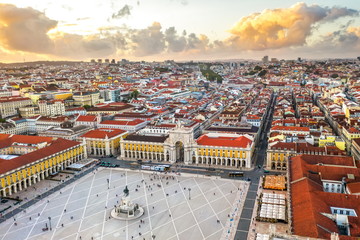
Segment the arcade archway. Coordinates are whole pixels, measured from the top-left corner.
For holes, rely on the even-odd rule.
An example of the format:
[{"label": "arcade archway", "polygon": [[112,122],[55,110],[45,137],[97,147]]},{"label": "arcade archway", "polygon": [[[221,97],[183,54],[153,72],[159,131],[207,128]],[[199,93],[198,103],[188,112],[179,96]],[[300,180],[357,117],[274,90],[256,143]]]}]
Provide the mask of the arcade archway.
[{"label": "arcade archway", "polygon": [[178,141],[178,143],[177,141],[175,145],[176,153],[176,162],[184,162],[184,146],[182,142]]}]

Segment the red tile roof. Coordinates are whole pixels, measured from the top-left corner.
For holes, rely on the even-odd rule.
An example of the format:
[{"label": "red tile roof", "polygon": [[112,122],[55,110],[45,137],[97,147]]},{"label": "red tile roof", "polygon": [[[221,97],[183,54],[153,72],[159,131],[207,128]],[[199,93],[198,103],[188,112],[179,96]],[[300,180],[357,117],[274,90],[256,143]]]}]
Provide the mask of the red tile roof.
[{"label": "red tile roof", "polygon": [[305,127],[289,126],[275,126],[270,129],[273,131],[308,131],[306,132],[310,131],[310,128],[309,127]]},{"label": "red tile roof", "polygon": [[[321,213],[331,214],[331,210],[330,207],[334,207],[354,209],[358,214],[360,211],[359,196],[353,195],[324,192],[322,191],[322,187],[309,179],[306,178],[302,180],[291,184],[291,197],[293,233],[297,235],[316,238],[330,239],[330,233],[327,231],[334,232],[339,232],[335,222]],[[349,221],[353,224],[350,225],[350,232],[352,236],[345,236],[341,235],[339,236],[341,240],[356,240],[360,235],[359,227],[360,225],[358,218],[349,217]]]},{"label": "red tile roof", "polygon": [[197,139],[197,143],[200,145],[213,146],[234,147],[239,148],[246,148],[252,144],[252,140],[244,136],[236,137],[210,137],[207,135],[202,135]]},{"label": "red tile roof", "polygon": [[354,127],[349,127],[351,128],[347,129],[349,133],[356,134],[360,133],[360,131]]},{"label": "red tile roof", "polygon": [[347,185],[348,190],[349,188],[350,193],[355,194],[359,194],[360,192],[360,182],[356,182],[352,183],[348,183]]},{"label": "red tile roof", "polygon": [[81,115],[75,120],[78,122],[96,122],[97,120],[97,116],[95,115]]},{"label": "red tile roof", "polygon": [[36,144],[37,144],[45,142],[49,143],[52,142],[53,138],[49,137],[32,136],[24,135],[16,135],[4,134],[0,134],[0,148],[3,148],[11,146],[14,143]]},{"label": "red tile roof", "polygon": [[29,98],[27,98],[14,96],[12,97],[0,97],[0,103],[9,102],[23,101],[32,100]]},{"label": "red tile roof", "polygon": [[126,121],[116,120],[106,120],[101,122],[100,124],[118,125],[122,125],[133,126],[138,125],[145,122],[144,120],[138,119],[133,119],[135,120],[128,121],[124,120]]},{"label": "red tile roof", "polygon": [[[339,232],[335,222],[321,213],[331,214],[331,207],[347,208],[354,209],[358,214],[360,211],[360,200],[358,196],[345,194],[324,192],[321,180],[324,171],[330,171],[334,174],[338,174],[341,168],[344,168],[343,173],[350,171],[355,171],[359,169],[349,166],[354,164],[353,160],[349,157],[323,156],[300,155],[302,156],[293,157],[290,162],[290,188],[292,216],[292,221],[293,233],[296,235],[318,238],[330,239],[329,232]],[[340,236],[340,240],[355,239],[360,236],[360,230],[359,232],[360,223],[357,218],[349,217],[350,227],[350,232],[352,236]],[[337,166],[316,165],[317,163],[332,164]],[[340,174],[339,177],[338,181],[342,181]],[[346,165],[342,167],[340,165]]]},{"label": "red tile roof", "polygon": [[94,130],[90,130],[90,131],[86,133],[79,137],[88,138],[93,138],[103,139],[107,138],[105,137],[112,138],[123,134],[127,132],[124,130],[118,129],[105,128],[101,128]]},{"label": "red tile roof", "polygon": [[[8,134],[0,134],[0,148],[6,147],[5,144],[10,144],[9,147],[13,142],[24,143],[33,143],[48,142],[48,146],[46,146],[38,150],[20,156],[9,160],[0,159],[0,174],[8,173],[7,172],[21,167],[51,155],[75,146],[80,145],[79,142],[63,139],[62,138],[54,139],[47,137],[32,136],[18,135],[14,135],[10,138]],[[8,137],[6,138],[2,135],[7,135]]]},{"label": "red tile roof", "polygon": [[44,121],[59,122],[63,122],[69,120],[69,117],[68,116],[64,116],[50,117],[42,116],[37,120],[40,121]]}]

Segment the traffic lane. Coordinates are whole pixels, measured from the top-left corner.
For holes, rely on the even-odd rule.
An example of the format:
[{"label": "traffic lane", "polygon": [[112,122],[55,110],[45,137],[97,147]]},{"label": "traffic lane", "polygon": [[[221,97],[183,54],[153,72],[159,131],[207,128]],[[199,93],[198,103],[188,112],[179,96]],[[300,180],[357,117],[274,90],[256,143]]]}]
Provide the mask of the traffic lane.
[{"label": "traffic lane", "polygon": [[254,206],[255,200],[247,199],[246,199],[244,203],[244,208],[249,208],[250,209],[251,207],[251,210]]},{"label": "traffic lane", "polygon": [[253,208],[245,208],[242,210],[241,219],[243,218],[246,219],[251,219],[252,217],[253,212]]},{"label": "traffic lane", "polygon": [[247,239],[248,231],[240,230],[238,230],[235,236],[235,240],[242,240]]},{"label": "traffic lane", "polygon": [[240,218],[239,224],[237,230],[240,231],[238,230],[242,231],[246,231],[246,233],[249,229],[251,223],[251,219],[244,218]]},{"label": "traffic lane", "polygon": [[247,195],[247,199],[256,199],[257,195],[257,192],[255,191],[248,191]]},{"label": "traffic lane", "polygon": [[255,183],[251,185],[250,186],[248,191],[252,191],[257,192],[258,186],[258,184],[255,184]]}]

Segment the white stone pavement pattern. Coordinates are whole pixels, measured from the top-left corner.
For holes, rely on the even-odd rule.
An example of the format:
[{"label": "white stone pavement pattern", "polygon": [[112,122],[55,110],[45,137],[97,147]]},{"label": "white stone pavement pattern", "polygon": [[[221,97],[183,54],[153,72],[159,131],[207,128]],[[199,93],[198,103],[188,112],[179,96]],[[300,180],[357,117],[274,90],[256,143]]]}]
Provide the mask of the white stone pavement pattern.
[{"label": "white stone pavement pattern", "polygon": [[[106,240],[117,239],[144,239],[151,240],[153,235],[158,240],[169,240],[182,239],[187,240],[208,239],[218,240],[222,238],[224,231],[229,231],[226,227],[235,202],[238,202],[240,192],[244,197],[247,190],[245,182],[209,177],[186,174],[181,176],[170,174],[158,173],[134,171],[121,169],[105,169],[94,172],[71,184],[41,201],[15,216],[16,220],[10,219],[0,224],[0,240],[42,240],[62,239],[66,240],[75,239],[102,239]],[[109,218],[111,210],[120,200],[122,192],[127,184],[130,191],[130,196],[133,201],[144,207],[145,213],[139,220],[125,221]],[[48,217],[51,217],[51,232],[41,230],[50,224]]]}]

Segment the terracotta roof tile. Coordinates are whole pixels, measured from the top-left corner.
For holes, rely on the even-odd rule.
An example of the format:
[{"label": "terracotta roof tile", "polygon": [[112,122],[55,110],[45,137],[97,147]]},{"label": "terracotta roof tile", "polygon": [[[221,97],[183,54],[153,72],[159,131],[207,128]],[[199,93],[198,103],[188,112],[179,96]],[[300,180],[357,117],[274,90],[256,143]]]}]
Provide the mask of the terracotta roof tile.
[{"label": "terracotta roof tile", "polygon": [[101,122],[100,124],[106,125],[104,124],[112,125],[116,125],[133,126],[138,125],[145,122],[144,120],[139,119],[135,119],[133,120],[127,120],[129,121],[125,120],[126,121],[122,120],[106,120]]},{"label": "terracotta roof tile", "polygon": [[75,120],[78,122],[96,122],[97,120],[97,116],[95,115],[81,115]]},{"label": "terracotta roof tile", "polygon": [[236,137],[210,137],[207,135],[202,135],[197,139],[197,143],[200,145],[214,146],[233,147],[242,148],[246,148],[251,145],[253,141],[250,139],[244,136]]},{"label": "terracotta roof tile", "polygon": [[7,140],[7,144],[15,142],[22,143],[33,143],[48,142],[48,146],[46,146],[38,150],[17,157],[10,160],[6,160],[0,159],[0,163],[1,167],[0,170],[0,174],[3,174],[7,172],[18,168],[46,157],[59,152],[75,146],[80,145],[80,143],[75,141],[68,140],[60,138],[54,140],[53,138],[45,137],[32,136],[18,135],[13,135],[12,137],[4,138],[0,139],[0,147],[4,147],[3,142]]},{"label": "terracotta roof tile", "polygon": [[111,138],[124,134],[127,131],[119,129],[103,128],[98,128],[100,129],[91,130],[79,137],[86,138],[92,138],[105,139],[106,137]]},{"label": "terracotta roof tile", "polygon": [[[339,171],[340,167],[315,165],[320,162],[328,164],[335,164],[339,163],[349,165],[354,164],[353,160],[349,157],[345,157],[325,156],[320,156],[300,155],[302,156],[293,157],[290,162],[290,173],[291,183],[290,192],[291,198],[292,220],[293,233],[296,235],[318,238],[330,239],[330,232],[339,232],[335,222],[321,213],[331,214],[331,207],[347,208],[354,209],[357,213],[360,212],[360,200],[358,196],[345,194],[324,192],[323,187],[321,183],[320,176],[316,171],[322,172],[325,168]],[[359,220],[349,217],[349,222],[351,222],[351,227],[350,231],[353,236],[340,236],[341,240],[354,239],[359,236]],[[347,170],[351,169],[356,170],[358,169],[345,166]]]}]

